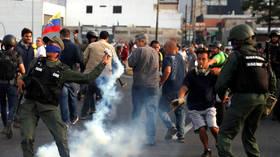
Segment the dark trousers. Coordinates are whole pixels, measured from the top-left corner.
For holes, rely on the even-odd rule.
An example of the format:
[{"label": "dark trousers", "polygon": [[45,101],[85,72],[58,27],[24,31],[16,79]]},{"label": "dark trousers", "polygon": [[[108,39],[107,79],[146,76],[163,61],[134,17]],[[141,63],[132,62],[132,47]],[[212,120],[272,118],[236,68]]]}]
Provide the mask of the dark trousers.
[{"label": "dark trousers", "polygon": [[100,96],[100,91],[98,87],[97,86],[96,82],[94,81],[93,83],[86,86],[86,94],[84,99],[83,106],[81,110],[81,116],[87,116],[88,114],[89,109],[95,110],[96,108],[96,101],[98,100],[94,99],[94,96],[99,97],[100,97],[99,94]]}]

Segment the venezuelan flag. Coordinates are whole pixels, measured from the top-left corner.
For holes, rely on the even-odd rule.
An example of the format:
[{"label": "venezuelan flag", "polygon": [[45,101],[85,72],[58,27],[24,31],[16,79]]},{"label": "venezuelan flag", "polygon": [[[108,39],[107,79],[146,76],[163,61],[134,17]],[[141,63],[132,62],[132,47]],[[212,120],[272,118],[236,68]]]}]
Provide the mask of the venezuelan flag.
[{"label": "venezuelan flag", "polygon": [[42,35],[52,32],[59,32],[60,30],[60,19],[61,21],[60,17],[60,13],[57,14],[53,16],[48,20],[48,24],[46,25],[42,34]]}]

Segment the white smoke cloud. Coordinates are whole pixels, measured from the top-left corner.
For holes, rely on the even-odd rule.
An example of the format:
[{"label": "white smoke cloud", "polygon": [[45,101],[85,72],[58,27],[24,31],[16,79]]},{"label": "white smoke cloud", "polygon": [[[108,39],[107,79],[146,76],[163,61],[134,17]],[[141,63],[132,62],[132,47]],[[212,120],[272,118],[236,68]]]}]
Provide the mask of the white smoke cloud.
[{"label": "white smoke cloud", "polygon": [[[102,92],[102,99],[97,107],[97,110],[92,120],[84,124],[85,129],[81,131],[77,130],[71,130],[68,136],[68,141],[70,152],[70,157],[135,157],[139,155],[141,150],[142,145],[144,141],[143,136],[145,135],[142,129],[137,130],[127,124],[116,126],[108,126],[104,123],[108,116],[112,116],[115,111],[114,105],[118,103],[121,99],[121,94],[116,89],[116,80],[121,76],[124,71],[123,67],[119,60],[115,58],[113,58],[116,64],[115,65],[114,71],[111,77],[103,82],[100,83],[99,86]],[[36,156],[41,157],[60,157],[55,143],[50,144],[39,147]],[[112,107],[108,107],[108,104],[112,105]]]}]

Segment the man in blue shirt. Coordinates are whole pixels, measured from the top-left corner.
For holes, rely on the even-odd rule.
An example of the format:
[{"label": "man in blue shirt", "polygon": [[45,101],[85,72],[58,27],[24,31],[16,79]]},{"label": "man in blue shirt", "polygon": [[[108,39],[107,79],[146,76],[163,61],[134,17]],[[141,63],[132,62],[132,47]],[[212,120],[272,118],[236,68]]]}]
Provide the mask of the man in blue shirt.
[{"label": "man in blue shirt", "polygon": [[183,143],[184,141],[184,135],[185,117],[185,113],[184,106],[182,105],[175,110],[176,121],[176,125],[172,122],[168,114],[168,113],[171,109],[170,104],[172,100],[176,98],[186,74],[186,66],[185,62],[177,51],[177,49],[176,42],[172,41],[168,41],[164,46],[164,49],[167,56],[163,59],[163,63],[162,70],[163,76],[161,77],[160,86],[164,86],[162,88],[162,95],[160,99],[159,108],[159,113],[160,117],[168,129],[165,139],[169,140],[173,138],[171,137],[177,133],[178,141],[179,142]]},{"label": "man in blue shirt", "polygon": [[26,28],[24,28],[21,32],[21,36],[22,38],[19,43],[18,42],[14,49],[16,51],[22,56],[24,66],[26,70],[26,72],[28,72],[29,66],[34,57],[34,50],[36,45],[32,43],[32,31],[30,29]]},{"label": "man in blue shirt", "polygon": [[200,139],[203,144],[204,148],[204,152],[201,157],[211,157],[211,151],[208,145],[208,137],[206,131],[208,126],[217,143],[217,137],[219,129],[216,122],[216,108],[214,107],[216,98],[216,94],[214,88],[217,77],[217,72],[213,69],[209,70],[208,65],[209,56],[207,51],[204,49],[200,49],[197,51],[198,57],[197,59],[198,63],[198,67],[188,73],[184,81],[179,93],[179,98],[175,100],[178,104],[182,104],[185,102],[184,97],[186,92],[189,91],[187,99],[188,113],[192,121],[194,128],[195,132],[199,134]]},{"label": "man in blue shirt", "polygon": [[[78,113],[77,92],[77,84],[73,83],[65,83],[62,89],[62,95],[61,93],[60,103],[61,115],[63,122],[65,122],[68,126],[70,123],[74,126],[77,122],[79,118],[78,117]],[[60,31],[60,38],[61,38],[63,42],[65,47],[61,54],[60,59],[61,62],[67,65],[71,68],[71,70],[77,71],[77,63],[79,63],[81,68],[82,66],[83,68],[82,58],[78,46],[73,43],[70,39],[70,30],[66,28],[65,28]]]}]

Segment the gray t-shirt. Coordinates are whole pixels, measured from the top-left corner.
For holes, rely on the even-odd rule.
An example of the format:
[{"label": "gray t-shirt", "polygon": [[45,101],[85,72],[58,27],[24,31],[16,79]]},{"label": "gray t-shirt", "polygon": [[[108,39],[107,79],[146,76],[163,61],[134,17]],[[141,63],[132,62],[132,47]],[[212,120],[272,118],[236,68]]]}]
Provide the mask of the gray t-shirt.
[{"label": "gray t-shirt", "polygon": [[158,88],[160,79],[159,76],[159,57],[157,52],[152,48],[148,46],[138,48],[129,56],[128,60],[128,64],[133,70],[133,86],[136,87],[143,87]]}]

